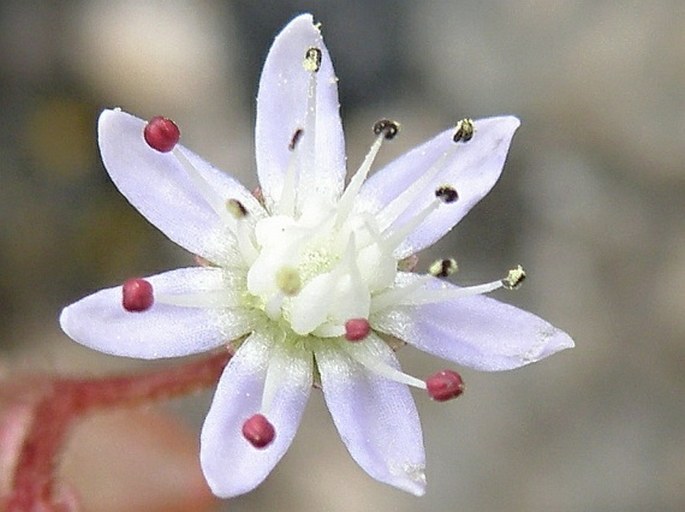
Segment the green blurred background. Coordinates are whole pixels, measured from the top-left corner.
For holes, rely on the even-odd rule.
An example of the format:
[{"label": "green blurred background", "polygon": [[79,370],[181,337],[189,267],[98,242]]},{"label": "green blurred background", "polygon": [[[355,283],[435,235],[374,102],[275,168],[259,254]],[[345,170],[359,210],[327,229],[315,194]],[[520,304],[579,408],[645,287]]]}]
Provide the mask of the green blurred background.
[{"label": "green blurred background", "polygon": [[[492,193],[444,240],[420,261],[423,269],[436,256],[457,256],[461,269],[454,280],[470,284],[493,279],[520,262],[530,273],[524,289],[499,297],[537,313],[573,335],[578,348],[526,369],[494,375],[463,370],[468,390],[457,402],[439,405],[417,395],[426,438],[428,493],[417,499],[370,480],[348,457],[316,392],[293,447],[266,483],[253,493],[230,502],[232,511],[263,510],[525,511],[685,511],[685,4],[679,1],[616,2],[520,0],[481,2],[439,1],[127,1],[4,1],[0,5],[0,355],[4,372],[37,369],[97,373],[146,365],[93,353],[66,339],[56,322],[61,307],[90,292],[132,276],[190,264],[192,259],[144,221],[113,188],[99,160],[95,135],[96,116],[105,107],[118,106],[143,118],[163,113],[181,126],[184,143],[249,186],[256,185],[253,137],[255,95],[260,68],[273,37],[294,14],[310,10],[321,23],[338,75],[351,171],[372,143],[371,123],[382,116],[400,120],[402,135],[381,151],[385,162],[459,119],[513,113],[523,119],[502,178]],[[400,354],[407,372],[423,376],[445,364],[406,348]],[[199,425],[210,396],[182,405],[188,422]]]}]

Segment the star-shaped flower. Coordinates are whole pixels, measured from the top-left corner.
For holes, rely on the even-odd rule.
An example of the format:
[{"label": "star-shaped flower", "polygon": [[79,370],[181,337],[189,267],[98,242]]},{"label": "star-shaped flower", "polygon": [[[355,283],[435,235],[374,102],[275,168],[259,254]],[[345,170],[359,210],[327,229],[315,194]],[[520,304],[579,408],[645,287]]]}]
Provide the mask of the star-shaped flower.
[{"label": "star-shaped flower", "polygon": [[319,383],[334,422],[353,459],[374,478],[420,496],[425,491],[423,436],[409,386],[425,389],[434,400],[453,398],[463,390],[459,374],[446,369],[423,381],[402,372],[392,349],[397,339],[461,365],[488,371],[511,369],[533,362],[574,344],[567,335],[532,314],[480,295],[501,287],[515,287],[525,275],[520,267],[503,279],[477,286],[459,288],[440,279],[456,268],[454,260],[437,261],[426,276],[406,271],[412,256],[441,238],[490,190],[499,177],[513,135],[520,122],[514,116],[462,121],[367,177],[381,144],[395,136],[400,125],[385,119],[374,125],[375,141],[359,169],[345,187],[346,162],[335,75],[328,52],[310,14],[295,18],[277,37],[266,61],[259,88],[256,130],[256,154],[261,193],[255,195],[178,143],[179,131],[172,121],[159,117],[147,123],[117,109],[103,112],[99,120],[99,143],[103,161],[115,185],[140,212],[172,240],[207,261],[205,266],[179,269],[105,289],[65,308],[60,318],[63,331],[82,344],[110,354],[147,359],[182,356],[209,350],[231,342],[236,350],[220,380],[201,434],[201,465],[209,484],[216,495],[228,498],[251,490],[264,480],[292,442],[313,383]]}]

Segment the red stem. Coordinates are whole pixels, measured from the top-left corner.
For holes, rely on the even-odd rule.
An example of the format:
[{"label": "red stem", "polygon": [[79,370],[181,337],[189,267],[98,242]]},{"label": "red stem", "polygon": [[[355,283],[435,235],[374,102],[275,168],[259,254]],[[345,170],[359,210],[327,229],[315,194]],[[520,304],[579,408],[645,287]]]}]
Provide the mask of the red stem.
[{"label": "red stem", "polygon": [[7,512],[34,510],[38,505],[55,504],[55,478],[57,462],[69,429],[79,417],[94,410],[134,405],[183,395],[199,389],[207,388],[215,384],[232,355],[229,351],[222,351],[205,358],[145,374],[99,378],[55,378],[44,397],[38,402],[15,471],[13,488],[7,506]]}]

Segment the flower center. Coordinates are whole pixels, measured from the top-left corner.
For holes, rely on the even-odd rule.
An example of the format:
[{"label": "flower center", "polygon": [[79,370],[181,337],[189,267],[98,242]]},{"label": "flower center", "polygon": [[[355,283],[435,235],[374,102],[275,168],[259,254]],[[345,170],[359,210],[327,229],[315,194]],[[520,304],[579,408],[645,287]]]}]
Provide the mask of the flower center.
[{"label": "flower center", "polygon": [[352,318],[368,318],[372,293],[391,286],[397,271],[397,262],[392,253],[393,248],[383,241],[374,217],[360,214],[348,215],[341,220],[339,206],[323,204],[315,201],[298,217],[291,215],[273,215],[256,223],[254,234],[259,254],[248,270],[247,285],[248,291],[259,299],[260,306],[273,321],[283,320],[296,334],[326,337],[345,335],[345,322]]}]

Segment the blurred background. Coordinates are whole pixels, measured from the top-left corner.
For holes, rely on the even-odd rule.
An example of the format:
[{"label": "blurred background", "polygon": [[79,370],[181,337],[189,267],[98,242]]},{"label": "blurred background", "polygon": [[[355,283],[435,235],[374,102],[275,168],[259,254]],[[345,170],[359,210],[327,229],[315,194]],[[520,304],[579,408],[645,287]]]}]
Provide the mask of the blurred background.
[{"label": "blurred background", "polygon": [[[578,347],[533,366],[497,375],[462,370],[469,389],[459,400],[439,405],[417,395],[427,450],[428,494],[418,499],[371,480],[346,454],[318,392],[314,392],[295,444],[265,483],[251,494],[217,505],[216,510],[344,511],[357,510],[496,512],[685,511],[685,4],[679,1],[625,2],[514,0],[485,2],[419,1],[79,1],[54,2],[3,0],[0,5],[0,373],[43,370],[94,375],[149,367],[150,363],[107,357],[80,347],[61,334],[57,320],[61,307],[88,293],[130,277],[190,264],[192,258],[145,222],[116,191],[99,161],[95,133],[96,116],[105,107],[118,106],[145,119],[163,113],[181,126],[184,144],[251,187],[256,185],[253,137],[255,95],[260,69],[273,36],[297,13],[310,10],[321,23],[340,81],[340,96],[351,170],[357,167],[372,141],[371,124],[383,116],[402,122],[402,135],[382,150],[381,160],[389,160],[461,118],[513,113],[523,121],[499,184],[453,232],[420,261],[422,270],[437,256],[455,256],[461,265],[457,283],[484,282],[521,262],[530,276],[522,290],[498,297],[538,314],[573,335]],[[211,396],[207,393],[171,405],[191,430],[193,443]],[[407,372],[423,377],[446,364],[407,348],[399,353]],[[88,471],[92,480],[108,481],[106,454]],[[90,490],[93,503],[106,500]]]}]

